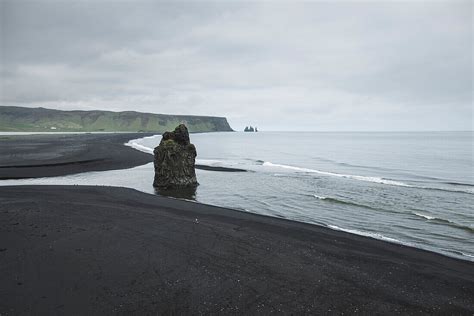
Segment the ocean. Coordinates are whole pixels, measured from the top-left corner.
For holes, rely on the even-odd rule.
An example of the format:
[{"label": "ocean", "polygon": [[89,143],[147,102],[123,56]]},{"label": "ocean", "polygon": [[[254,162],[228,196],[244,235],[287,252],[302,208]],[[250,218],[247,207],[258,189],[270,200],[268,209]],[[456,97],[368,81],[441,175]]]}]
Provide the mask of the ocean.
[{"label": "ocean", "polygon": [[[217,133],[191,134],[191,141],[197,146],[197,164],[245,169],[249,172],[221,172],[197,170],[199,185],[196,191],[186,198],[209,204],[255,213],[325,226],[334,229],[425,249],[468,260],[474,261],[474,187],[473,132],[286,132],[230,133]],[[86,184],[125,186],[156,195],[153,185],[153,164],[148,164],[130,169],[86,173],[62,177],[3,181],[2,185],[11,184]],[[127,144],[139,150],[151,153],[162,137],[158,135],[131,141]]]}]

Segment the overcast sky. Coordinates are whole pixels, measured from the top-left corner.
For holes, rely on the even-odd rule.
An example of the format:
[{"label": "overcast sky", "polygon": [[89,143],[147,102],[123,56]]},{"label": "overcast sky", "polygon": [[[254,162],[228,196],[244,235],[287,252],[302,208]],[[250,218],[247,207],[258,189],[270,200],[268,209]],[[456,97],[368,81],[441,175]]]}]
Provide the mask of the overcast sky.
[{"label": "overcast sky", "polygon": [[262,130],[473,130],[473,35],[473,2],[441,1],[421,2],[374,1],[288,2],[244,2],[74,1],[15,1],[0,0],[1,54],[1,77],[0,104],[63,109],[100,109],[117,111],[128,110],[158,113],[226,116],[234,129],[242,129],[248,124],[256,125]]}]

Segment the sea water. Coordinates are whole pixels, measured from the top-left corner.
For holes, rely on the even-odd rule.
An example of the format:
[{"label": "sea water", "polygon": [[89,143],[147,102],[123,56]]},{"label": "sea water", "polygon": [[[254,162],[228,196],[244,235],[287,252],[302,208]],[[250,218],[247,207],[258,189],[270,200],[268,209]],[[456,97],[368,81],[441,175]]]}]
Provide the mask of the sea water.
[{"label": "sea water", "polygon": [[[334,229],[417,247],[469,260],[474,261],[474,187],[473,132],[370,132],[267,132],[249,133],[238,132],[234,133],[217,133],[191,134],[191,140],[196,146],[198,154],[197,163],[214,166],[242,168],[249,172],[222,172],[197,170],[199,185],[193,197],[196,201],[261,214],[321,225]],[[11,184],[75,184],[110,185],[130,187],[152,194],[153,165],[149,164],[131,169],[90,173],[52,178],[2,181],[2,185]],[[128,145],[150,154],[161,139],[160,135],[131,141]]]}]

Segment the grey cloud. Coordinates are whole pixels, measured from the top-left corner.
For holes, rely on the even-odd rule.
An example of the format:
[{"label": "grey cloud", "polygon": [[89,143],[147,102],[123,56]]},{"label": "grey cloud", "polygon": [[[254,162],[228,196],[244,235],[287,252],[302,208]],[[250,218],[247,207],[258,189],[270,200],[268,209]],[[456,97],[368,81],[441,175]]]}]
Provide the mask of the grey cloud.
[{"label": "grey cloud", "polygon": [[73,108],[123,110],[131,109],[161,113],[197,114],[227,116],[235,128],[254,123],[263,129],[346,130],[400,130],[472,129],[472,2],[279,2],[232,3],[214,2],[144,2],[86,1],[78,2],[42,1],[28,2],[7,0],[0,3],[2,20],[1,25],[2,77],[0,102],[5,105],[41,106],[68,109]]}]

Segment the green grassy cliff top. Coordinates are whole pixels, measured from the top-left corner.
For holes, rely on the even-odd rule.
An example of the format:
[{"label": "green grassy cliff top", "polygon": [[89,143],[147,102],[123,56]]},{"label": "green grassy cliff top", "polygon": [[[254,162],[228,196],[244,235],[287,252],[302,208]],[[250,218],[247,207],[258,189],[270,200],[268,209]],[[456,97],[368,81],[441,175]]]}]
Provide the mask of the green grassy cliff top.
[{"label": "green grassy cliff top", "polygon": [[232,131],[225,117],[179,115],[168,115],[162,114],[144,113],[132,111],[119,112],[105,111],[65,111],[41,108],[28,108],[22,107],[0,106],[0,131],[17,132],[129,132],[162,132],[174,129],[174,127],[182,123],[186,124],[190,132]]}]

